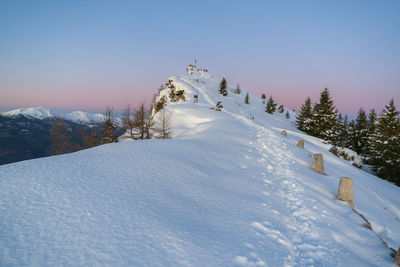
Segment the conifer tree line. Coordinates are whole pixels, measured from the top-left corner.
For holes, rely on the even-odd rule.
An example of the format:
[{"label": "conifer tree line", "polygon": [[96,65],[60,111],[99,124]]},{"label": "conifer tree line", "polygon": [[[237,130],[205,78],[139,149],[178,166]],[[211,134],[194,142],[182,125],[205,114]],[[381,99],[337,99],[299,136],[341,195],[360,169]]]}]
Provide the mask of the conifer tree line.
[{"label": "conifer tree line", "polygon": [[361,107],[358,113],[356,119],[349,121],[347,115],[343,116],[336,108],[330,95],[329,90],[326,88],[321,92],[319,102],[312,104],[310,97],[306,98],[296,118],[297,128],[308,134],[325,140],[337,147],[343,147],[350,148],[363,157],[363,162],[371,166],[373,171],[380,177],[396,184],[400,186],[400,123],[399,112],[396,108],[392,98],[379,115],[379,117],[374,109],[370,110],[367,114]]}]

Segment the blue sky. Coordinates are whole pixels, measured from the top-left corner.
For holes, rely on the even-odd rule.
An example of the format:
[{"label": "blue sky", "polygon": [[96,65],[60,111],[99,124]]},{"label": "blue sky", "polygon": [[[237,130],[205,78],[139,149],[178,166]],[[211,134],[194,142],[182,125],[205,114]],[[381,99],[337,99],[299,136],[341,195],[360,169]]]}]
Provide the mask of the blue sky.
[{"label": "blue sky", "polygon": [[197,59],[200,64],[214,74],[226,77],[229,81],[255,93],[271,95],[281,104],[298,109],[308,95],[316,101],[323,87],[329,88],[340,111],[353,114],[361,107],[382,109],[391,97],[400,105],[400,1],[150,1],[1,1],[0,9],[0,107],[43,106],[67,109],[102,110],[109,104],[120,110],[128,103],[150,102],[152,94],[169,76],[184,73],[186,65]]}]

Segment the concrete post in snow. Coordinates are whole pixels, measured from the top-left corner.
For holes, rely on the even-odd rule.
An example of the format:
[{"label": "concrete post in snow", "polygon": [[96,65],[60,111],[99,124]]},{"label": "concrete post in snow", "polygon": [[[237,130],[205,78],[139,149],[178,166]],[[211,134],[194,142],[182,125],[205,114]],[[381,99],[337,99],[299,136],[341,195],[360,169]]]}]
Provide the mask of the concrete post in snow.
[{"label": "concrete post in snow", "polygon": [[325,174],[324,169],[323,155],[321,154],[315,154],[313,158],[312,166],[312,170],[320,174]]},{"label": "concrete post in snow", "polygon": [[283,130],[282,131],[281,133],[283,136],[287,136],[287,131]]},{"label": "concrete post in snow", "polygon": [[304,140],[299,140],[297,146],[301,148],[304,148]]},{"label": "concrete post in snow", "polygon": [[354,203],[353,186],[353,182],[351,178],[344,177],[346,178],[340,178],[339,186],[338,190],[338,194],[337,199],[339,200],[346,201],[353,209],[354,207]]}]

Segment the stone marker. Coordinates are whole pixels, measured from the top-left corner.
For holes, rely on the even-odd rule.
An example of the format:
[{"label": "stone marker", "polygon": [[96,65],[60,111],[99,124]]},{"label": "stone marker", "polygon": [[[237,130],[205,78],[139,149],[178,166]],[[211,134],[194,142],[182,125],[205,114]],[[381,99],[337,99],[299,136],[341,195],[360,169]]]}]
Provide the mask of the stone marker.
[{"label": "stone marker", "polygon": [[324,169],[323,155],[321,154],[315,154],[313,158],[312,166],[312,170],[320,174],[325,174]]},{"label": "stone marker", "polygon": [[354,204],[353,187],[353,182],[351,178],[344,177],[346,178],[340,178],[340,181],[338,190],[338,194],[337,199],[340,200],[345,201],[353,208],[354,208]]},{"label": "stone marker", "polygon": [[304,148],[304,140],[299,140],[297,146],[301,148]]},{"label": "stone marker", "polygon": [[283,136],[287,136],[287,131],[283,130],[282,131],[281,133]]}]

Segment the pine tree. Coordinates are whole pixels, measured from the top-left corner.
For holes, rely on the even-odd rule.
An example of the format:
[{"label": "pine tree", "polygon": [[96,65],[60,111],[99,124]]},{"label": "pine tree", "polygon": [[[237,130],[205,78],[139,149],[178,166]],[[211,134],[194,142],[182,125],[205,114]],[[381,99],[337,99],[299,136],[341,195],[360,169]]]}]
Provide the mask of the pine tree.
[{"label": "pine tree", "polygon": [[245,104],[250,104],[249,99],[249,95],[250,94],[246,93],[245,100]]},{"label": "pine tree", "polygon": [[285,115],[286,119],[289,119],[290,117],[290,115],[288,111],[287,111]]},{"label": "pine tree", "polygon": [[311,122],[313,115],[312,109],[312,105],[310,97],[307,97],[304,104],[301,107],[299,114],[296,115],[296,122],[298,129],[306,133],[310,134],[311,132]]},{"label": "pine tree", "polygon": [[366,115],[363,109],[361,108],[359,109],[356,120],[354,136],[353,141],[353,149],[357,154],[365,156],[367,151],[368,145],[368,123]]},{"label": "pine tree", "polygon": [[274,101],[271,95],[268,100],[266,108],[266,112],[272,114],[276,111],[276,107],[277,105]]},{"label": "pine tree", "polygon": [[241,92],[240,86],[238,83],[237,86],[235,90],[233,92],[236,94],[240,94]]},{"label": "pine tree", "polygon": [[223,78],[219,85],[219,93],[224,96],[226,97],[228,95],[227,88],[227,82],[225,78]]},{"label": "pine tree", "polygon": [[340,113],[338,117],[337,124],[337,138],[336,145],[341,147],[345,147],[346,145],[346,141],[348,137],[348,118],[346,114],[344,118],[343,117],[341,113]]},{"label": "pine tree", "polygon": [[281,113],[285,112],[284,111],[284,109],[283,105],[280,105],[278,108],[278,112]]},{"label": "pine tree", "polygon": [[374,109],[373,109],[369,112],[368,117],[368,135],[367,133],[368,139],[368,145],[366,151],[366,155],[365,155],[367,164],[370,164],[373,157],[373,145],[375,141],[377,133],[377,115]]},{"label": "pine tree", "polygon": [[265,104],[266,95],[263,93],[261,97],[262,99],[262,103]]},{"label": "pine tree", "polygon": [[101,141],[102,144],[117,142],[117,136],[116,131],[115,120],[113,114],[113,108],[109,108],[111,107],[107,108],[105,114],[105,118],[103,122],[104,127],[102,136]]},{"label": "pine tree", "polygon": [[336,115],[337,111],[330,96],[329,91],[326,87],[320,94],[320,102],[314,106],[314,117],[313,128],[314,136],[318,137],[331,142],[334,143],[335,132],[334,132],[336,124]]},{"label": "pine tree", "polygon": [[345,144],[345,147],[349,148],[354,150],[355,147],[354,142],[355,144],[355,140],[354,138],[356,134],[355,135],[356,129],[356,124],[354,120],[353,120],[348,123],[347,136]]},{"label": "pine tree", "polygon": [[377,127],[377,132],[375,140],[373,144],[373,150],[374,156],[372,164],[373,170],[382,178],[393,182],[400,186],[400,120],[398,117],[400,113],[395,106],[392,98],[387,106],[386,106],[378,120]]}]

